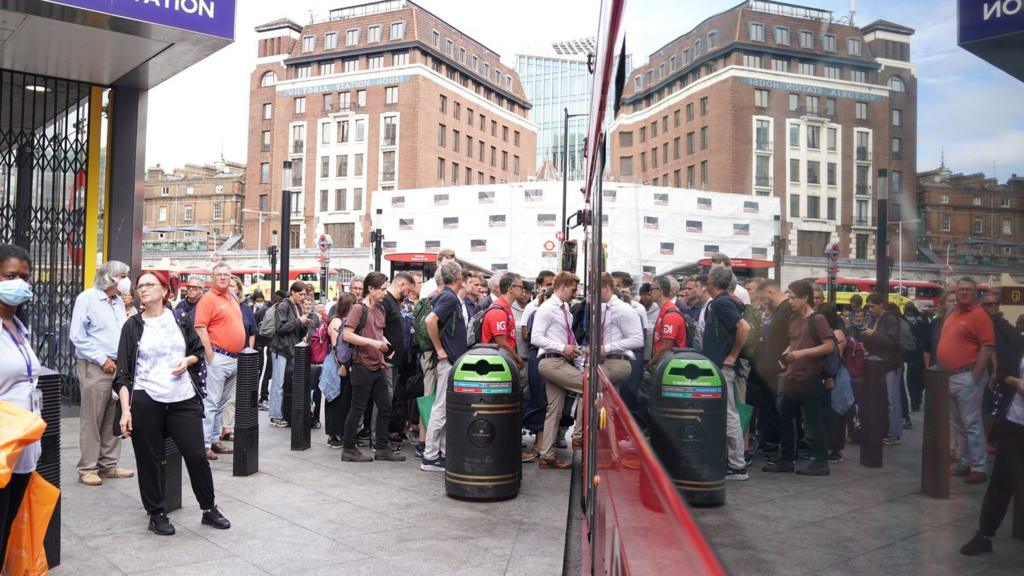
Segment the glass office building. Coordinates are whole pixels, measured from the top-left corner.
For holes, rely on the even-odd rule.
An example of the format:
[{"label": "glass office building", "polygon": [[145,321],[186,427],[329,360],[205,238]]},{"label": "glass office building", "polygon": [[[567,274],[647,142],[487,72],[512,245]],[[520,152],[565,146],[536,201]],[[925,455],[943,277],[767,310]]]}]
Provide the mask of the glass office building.
[{"label": "glass office building", "polygon": [[[561,177],[564,149],[564,112],[567,108],[570,115],[577,114],[582,115],[569,119],[567,160],[569,179],[580,179],[583,168],[583,152],[587,121],[586,115],[590,99],[591,77],[587,69],[587,54],[595,52],[595,40],[591,38],[554,43],[542,50],[529,54],[517,54],[516,68],[532,106],[529,119],[538,126],[536,164],[538,171],[543,174],[549,168]],[[627,55],[627,74],[631,69],[630,60]],[[611,122],[610,114],[605,117]]]}]

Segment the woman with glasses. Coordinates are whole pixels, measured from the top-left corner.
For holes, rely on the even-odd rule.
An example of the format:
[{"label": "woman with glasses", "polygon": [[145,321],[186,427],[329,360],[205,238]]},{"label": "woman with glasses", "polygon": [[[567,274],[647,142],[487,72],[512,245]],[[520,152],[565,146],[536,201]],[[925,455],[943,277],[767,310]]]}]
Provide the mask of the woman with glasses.
[{"label": "woman with glasses", "polygon": [[136,287],[141,305],[141,313],[127,320],[122,329],[113,387],[119,398],[122,414],[120,425],[122,435],[131,438],[137,461],[140,492],[144,507],[150,516],[149,529],[159,535],[173,535],[175,530],[165,512],[165,494],[160,472],[165,436],[173,439],[185,461],[193,491],[203,512],[201,522],[219,529],[229,529],[230,523],[215,506],[212,474],[205,450],[203,424],[203,398],[205,394],[199,375],[204,348],[188,318],[177,319],[167,304],[171,295],[167,274],[160,272],[143,272],[137,280]]}]

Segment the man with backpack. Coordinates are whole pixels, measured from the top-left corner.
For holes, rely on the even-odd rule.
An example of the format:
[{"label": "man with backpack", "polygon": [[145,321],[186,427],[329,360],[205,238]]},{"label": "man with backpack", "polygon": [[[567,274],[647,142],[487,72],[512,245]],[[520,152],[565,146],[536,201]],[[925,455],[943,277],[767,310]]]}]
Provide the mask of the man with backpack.
[{"label": "man with backpack", "polygon": [[[824,421],[825,399],[823,357],[835,352],[834,335],[824,316],[816,313],[813,307],[813,288],[808,281],[798,281],[789,284],[789,304],[792,312],[788,330],[788,345],[777,361],[785,373],[782,380],[781,401],[781,457],[777,462],[769,462],[761,471],[771,473],[797,473],[802,475],[825,476],[831,474],[827,458],[828,446]],[[811,461],[803,467],[796,469],[796,422],[803,410],[805,437],[808,442]]]},{"label": "man with backpack", "polygon": [[467,336],[462,303],[459,296],[463,282],[463,269],[456,261],[448,261],[440,265],[437,281],[444,288],[433,298],[431,310],[424,321],[435,359],[435,397],[429,416],[421,470],[444,472],[446,463],[443,452],[445,448],[446,398],[448,378],[454,364],[467,350]]},{"label": "man with backpack", "polygon": [[510,300],[516,300],[524,289],[523,280],[518,274],[507,272],[500,276],[498,284],[499,297],[486,309],[478,314],[479,318],[479,325],[475,316],[472,329],[474,333],[479,335],[479,342],[483,344],[496,344],[514,360],[520,370],[523,366],[523,361],[517,350],[515,321]]},{"label": "man with backpack", "polygon": [[269,411],[269,385],[272,374],[272,354],[270,345],[275,332],[275,318],[273,310],[276,305],[287,297],[287,293],[279,289],[271,295],[271,301],[260,306],[255,312],[255,318],[257,325],[256,349],[260,356],[260,366],[261,380],[258,409],[262,411]]},{"label": "man with backpack", "polygon": [[740,356],[751,330],[749,323],[743,318],[744,306],[728,292],[736,281],[731,269],[716,266],[709,271],[707,289],[711,299],[705,317],[705,326],[702,353],[717,366],[721,374],[727,402],[726,438],[728,455],[728,467],[725,480],[745,480],[749,478],[746,469],[743,429],[737,405],[744,401],[745,395],[737,385]]},{"label": "man with backpack", "polygon": [[901,374],[902,362],[901,329],[899,316],[887,310],[886,299],[881,293],[873,292],[867,297],[867,305],[874,320],[872,327],[862,332],[862,342],[869,354],[882,358],[885,365],[885,378],[888,401],[889,424],[888,433],[882,442],[887,445],[896,445],[902,441],[903,421],[901,417],[901,406],[903,391],[903,384]]},{"label": "man with backpack", "polygon": [[305,283],[296,280],[290,287],[289,296],[274,307],[272,319],[274,330],[270,346],[272,354],[272,363],[273,369],[270,390],[270,423],[272,427],[289,427],[284,410],[284,382],[294,355],[294,347],[306,337],[311,318],[302,313],[302,305],[305,299]]}]

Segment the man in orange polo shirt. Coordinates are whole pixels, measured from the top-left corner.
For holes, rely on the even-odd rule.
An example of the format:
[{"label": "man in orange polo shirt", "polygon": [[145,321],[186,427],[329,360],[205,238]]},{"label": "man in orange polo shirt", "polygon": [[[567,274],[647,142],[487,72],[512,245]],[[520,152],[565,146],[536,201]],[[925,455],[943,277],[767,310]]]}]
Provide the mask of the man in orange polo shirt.
[{"label": "man in orange polo shirt", "polygon": [[207,459],[216,460],[218,454],[229,454],[234,452],[220,442],[223,412],[234,390],[237,373],[237,355],[245,348],[245,331],[239,303],[230,292],[231,268],[222,262],[213,268],[213,288],[196,304],[195,329],[204,346],[207,372],[207,396],[204,400],[204,431]]},{"label": "man in orange polo shirt", "polygon": [[985,435],[982,423],[982,403],[984,388],[988,380],[988,368],[994,349],[994,330],[991,318],[978,306],[977,285],[973,279],[966,277],[959,279],[956,289],[957,307],[947,315],[943,324],[937,350],[938,361],[941,367],[950,374],[949,383],[952,398],[951,413],[952,424],[957,437],[956,450],[957,464],[953,470],[953,475],[965,477],[965,483],[983,483],[987,480],[986,469]]}]

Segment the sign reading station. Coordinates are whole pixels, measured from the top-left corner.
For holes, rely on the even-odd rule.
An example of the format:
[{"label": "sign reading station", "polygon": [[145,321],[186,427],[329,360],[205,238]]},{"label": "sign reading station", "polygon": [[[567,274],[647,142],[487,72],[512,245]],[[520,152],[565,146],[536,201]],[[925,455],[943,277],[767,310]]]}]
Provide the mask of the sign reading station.
[{"label": "sign reading station", "polygon": [[338,82],[312,86],[292,88],[286,89],[281,91],[281,95],[286,97],[301,96],[322,93],[352,90],[382,85],[390,85],[408,82],[412,76],[409,75],[401,75],[346,82]]},{"label": "sign reading station", "polygon": [[762,88],[776,89],[782,91],[795,92],[826,97],[852,99],[869,102],[877,102],[881,100],[881,95],[848,90],[836,89],[810,85],[747,77],[741,77],[741,84]]},{"label": "sign reading station", "polygon": [[236,0],[46,0],[53,3],[76,7],[92,11],[221,38],[234,41],[234,31]]},{"label": "sign reading station", "polygon": [[1020,0],[958,0],[958,43],[962,45],[1003,35],[1024,32],[1024,2]]}]

